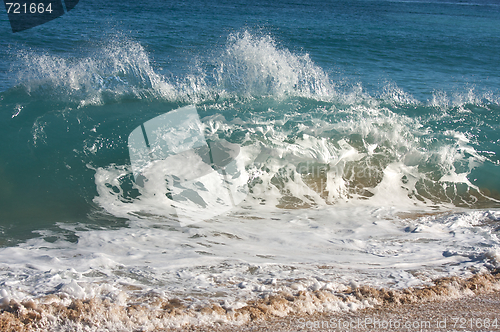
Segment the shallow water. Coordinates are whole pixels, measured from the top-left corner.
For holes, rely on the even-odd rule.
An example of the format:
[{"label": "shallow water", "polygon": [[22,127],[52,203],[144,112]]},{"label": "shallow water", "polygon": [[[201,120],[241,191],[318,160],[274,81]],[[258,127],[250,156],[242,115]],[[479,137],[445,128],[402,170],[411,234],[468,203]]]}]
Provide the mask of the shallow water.
[{"label": "shallow water", "polygon": [[[57,20],[20,33],[11,33],[4,17],[0,72],[1,145],[0,164],[0,285],[3,301],[39,299],[55,293],[63,304],[71,298],[100,298],[126,307],[138,297],[153,293],[165,299],[178,298],[193,306],[216,302],[229,309],[242,307],[248,301],[284,291],[342,291],[354,283],[393,288],[421,286],[438,277],[486,272],[498,268],[499,172],[499,81],[498,68],[499,7],[495,2],[387,1],[264,3],[157,3],[100,5],[87,0]],[[148,126],[173,110],[193,105],[192,126],[153,135]],[[210,148],[210,156],[182,154],[173,136],[192,132],[199,150]],[[218,162],[213,146],[231,147],[238,153]],[[136,163],[133,149],[147,148],[152,160]],[[140,127],[151,142],[131,143],[131,133]]]}]

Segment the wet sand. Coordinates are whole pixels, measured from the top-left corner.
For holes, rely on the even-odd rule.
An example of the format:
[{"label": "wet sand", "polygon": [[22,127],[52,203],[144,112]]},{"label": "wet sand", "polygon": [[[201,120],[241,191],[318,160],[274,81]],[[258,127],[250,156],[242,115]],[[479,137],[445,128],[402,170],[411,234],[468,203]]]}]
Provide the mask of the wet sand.
[{"label": "wet sand", "polygon": [[468,296],[462,298],[444,301],[432,301],[424,303],[412,304],[387,305],[374,308],[360,310],[349,313],[303,315],[290,315],[284,318],[277,318],[268,320],[258,321],[240,326],[218,325],[180,329],[177,331],[221,331],[225,332],[234,331],[248,332],[269,331],[399,331],[500,331],[500,291],[492,293]]},{"label": "wet sand", "polygon": [[[361,332],[368,331],[500,331],[500,290],[496,289],[487,281],[472,277],[468,281],[464,288],[471,290],[470,295],[463,295],[453,299],[438,296],[409,300],[414,303],[400,303],[409,299],[403,299],[394,301],[390,299],[375,307],[348,312],[333,313],[297,314],[292,314],[285,317],[256,321],[240,326],[216,325],[200,327],[188,327],[177,331],[239,331],[243,332],[256,331],[357,331]],[[496,275],[497,281],[500,276]]]},{"label": "wet sand", "polygon": [[[436,279],[433,286],[395,290],[378,289],[362,286],[339,293],[319,291],[312,292],[300,291],[295,294],[278,294],[250,302],[243,308],[227,311],[217,304],[195,310],[186,308],[181,300],[156,298],[151,301],[136,302],[132,305],[120,305],[98,299],[74,300],[68,305],[54,302],[46,304],[31,300],[19,303],[12,301],[0,311],[0,331],[72,331],[76,330],[95,331],[241,331],[500,331],[500,273],[473,276],[467,279],[455,277]],[[211,318],[203,323],[198,318]],[[341,310],[332,309],[334,305]]]},{"label": "wet sand", "polygon": [[[187,327],[180,329],[161,329],[155,331],[201,331],[240,332],[289,331],[421,331],[500,331],[500,292],[495,292],[445,301],[435,301],[417,304],[392,305],[361,310],[351,313],[300,315],[290,315],[286,317],[255,321],[241,326],[230,324],[219,324]],[[20,324],[2,326],[2,331],[28,331],[32,330]]]},{"label": "wet sand", "polygon": [[490,274],[475,275],[466,279],[455,277],[434,280],[434,285],[421,288],[410,288],[399,290],[376,289],[368,286],[361,286],[338,293],[323,291],[300,291],[295,294],[283,293],[248,302],[245,307],[235,310],[226,310],[216,303],[203,308],[189,309],[178,299],[148,298],[137,298],[134,304],[122,305],[96,298],[81,300],[71,300],[69,304],[55,301],[58,297],[52,294],[50,303],[45,299],[30,300],[19,303],[11,300],[9,304],[3,304],[0,314],[0,331],[71,331],[75,330],[96,331],[293,331],[481,331],[500,331],[500,272]]}]

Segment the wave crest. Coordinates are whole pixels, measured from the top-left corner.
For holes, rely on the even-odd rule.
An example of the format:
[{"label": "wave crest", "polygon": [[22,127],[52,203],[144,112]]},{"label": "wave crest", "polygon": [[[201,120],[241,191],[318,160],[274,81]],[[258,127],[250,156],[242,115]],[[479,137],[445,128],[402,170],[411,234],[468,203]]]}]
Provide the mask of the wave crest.
[{"label": "wave crest", "polygon": [[30,95],[39,96],[49,95],[67,102],[77,102],[80,106],[104,104],[109,101],[131,98],[140,98],[151,95],[153,91],[161,91],[163,95],[173,94],[173,87],[164,80],[162,76],[155,72],[150,62],[148,54],[140,44],[132,41],[115,41],[105,47],[97,50],[90,56],[78,59],[45,54],[40,55],[34,52],[23,52],[20,57],[24,65],[18,75],[18,79]]},{"label": "wave crest", "polygon": [[313,63],[308,54],[300,55],[292,54],[288,49],[280,49],[270,36],[256,37],[245,31],[244,33],[230,35],[225,51],[218,61],[216,76],[219,88],[249,96],[268,96],[281,97],[290,95],[306,97],[325,98],[330,98],[335,95],[334,86],[324,71]]}]

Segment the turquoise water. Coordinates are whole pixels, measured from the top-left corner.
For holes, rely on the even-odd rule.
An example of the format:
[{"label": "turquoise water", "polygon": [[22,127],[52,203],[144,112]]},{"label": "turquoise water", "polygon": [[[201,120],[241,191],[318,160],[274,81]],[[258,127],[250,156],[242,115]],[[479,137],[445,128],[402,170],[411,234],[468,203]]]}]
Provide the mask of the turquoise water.
[{"label": "turquoise water", "polygon": [[[476,0],[444,1],[251,1],[150,1],[142,2],[81,0],[74,10],[53,21],[19,33],[12,33],[6,15],[0,17],[0,244],[4,259],[0,276],[1,297],[26,298],[62,292],[77,297],[117,294],[127,283],[144,290],[161,289],[165,294],[199,294],[189,287],[206,285],[204,299],[224,291],[234,302],[246,297],[246,282],[264,290],[268,277],[294,290],[315,288],[315,283],[365,281],[384,286],[406,287],[425,283],[424,278],[498,268],[497,210],[500,206],[500,6],[497,1]],[[160,188],[135,183],[128,143],[129,134],[148,120],[190,104],[196,106],[203,135],[210,141],[224,140],[240,147],[242,164],[247,175],[247,199],[231,213],[183,229],[170,208],[171,195]],[[317,280],[301,287],[287,284],[292,279]],[[339,267],[334,274],[316,267],[327,264]],[[241,278],[221,286],[213,278]],[[424,217],[405,220],[400,213]],[[113,291],[99,288],[105,280]],[[355,269],[364,277],[352,277]],[[236,271],[228,277],[227,266]],[[445,213],[435,218],[427,213]]]},{"label": "turquoise water", "polygon": [[[197,104],[206,108],[204,115],[222,114],[228,122],[235,117],[241,118],[249,129],[255,116],[262,122],[286,119],[286,123],[275,128],[293,141],[304,133],[299,124],[316,131],[315,121],[323,121],[328,124],[365,119],[360,108],[367,107],[403,122],[405,139],[415,140],[411,147],[387,140],[379,152],[380,159],[365,184],[351,186],[375,186],[385,163],[396,158],[403,158],[412,149],[426,155],[418,168],[422,177],[432,182],[434,193],[427,194],[436,205],[447,199],[440,196],[439,178],[450,172],[465,173],[470,185],[458,184],[471,194],[470,183],[486,197],[476,202],[469,197],[456,205],[496,206],[500,187],[498,150],[499,102],[500,7],[495,1],[403,1],[259,2],[148,2],[144,3],[83,1],[77,9],[50,23],[16,34],[10,32],[6,14],[2,19],[2,34],[0,86],[1,94],[1,135],[0,178],[2,239],[7,242],[31,236],[32,229],[51,227],[57,221],[77,220],[90,223],[88,216],[100,208],[92,202],[96,194],[93,169],[112,164],[128,164],[126,137],[140,123],[182,105]],[[358,128],[347,132],[323,132],[319,135],[333,144],[342,139],[359,140],[353,147],[361,151],[367,143],[382,144],[374,134]],[[430,156],[441,148],[454,147],[462,159],[445,162]],[[457,147],[456,135],[463,136],[472,152]],[[245,130],[244,126],[228,136],[236,142]],[[387,123],[388,130],[399,130]]]}]

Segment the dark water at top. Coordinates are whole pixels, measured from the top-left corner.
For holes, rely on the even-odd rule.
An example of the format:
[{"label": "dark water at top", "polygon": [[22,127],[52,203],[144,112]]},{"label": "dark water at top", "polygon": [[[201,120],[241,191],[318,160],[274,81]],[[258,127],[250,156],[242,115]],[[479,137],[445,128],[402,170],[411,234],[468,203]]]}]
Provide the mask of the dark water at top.
[{"label": "dark water at top", "polygon": [[[32,230],[56,227],[56,222],[82,222],[91,225],[122,225],[126,221],[100,212],[103,208],[93,200],[98,195],[95,178],[96,169],[116,165],[130,165],[126,140],[132,130],[147,120],[181,106],[195,103],[206,121],[222,115],[230,130],[217,129],[217,136],[239,144],[262,144],[272,149],[284,149],[304,139],[304,134],[327,140],[334,151],[342,151],[344,142],[366,157],[347,163],[339,175],[347,184],[346,198],[369,197],[384,177],[384,168],[398,160],[415,169],[413,183],[410,174],[400,173],[402,183],[409,184],[408,194],[412,199],[438,205],[446,203],[464,207],[497,206],[500,188],[499,152],[500,98],[500,5],[494,1],[301,1],[212,1],[107,1],[82,0],[74,10],[58,19],[21,33],[12,33],[5,13],[0,20],[0,196],[0,226],[2,242],[8,243],[32,236]],[[136,199],[140,196],[130,173],[119,180],[124,199]],[[270,185],[280,188],[284,201],[290,201],[289,195],[278,184],[289,176],[280,171],[272,175]],[[301,162],[332,163],[321,159],[317,150],[290,163],[297,165]],[[273,135],[256,133],[263,124],[273,129]]]}]

